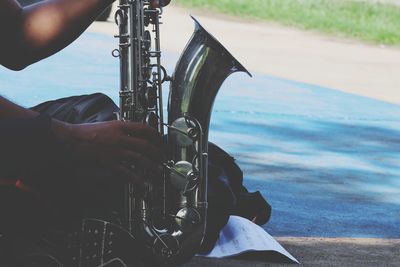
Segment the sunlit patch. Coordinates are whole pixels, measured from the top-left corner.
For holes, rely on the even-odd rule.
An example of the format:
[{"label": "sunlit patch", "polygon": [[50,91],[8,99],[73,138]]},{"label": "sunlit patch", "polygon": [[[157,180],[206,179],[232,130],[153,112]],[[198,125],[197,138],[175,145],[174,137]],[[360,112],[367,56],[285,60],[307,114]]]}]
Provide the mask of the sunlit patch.
[{"label": "sunlit patch", "polygon": [[[63,22],[65,21],[64,14],[60,10],[49,5],[45,8],[42,8],[38,11],[31,12],[29,17],[27,18],[23,27],[23,30],[26,34],[26,40],[31,46],[36,47],[41,47],[47,43],[49,39],[55,38],[63,27]],[[44,17],[43,13],[47,14]]]},{"label": "sunlit patch", "polygon": [[[400,106],[313,85],[294,82],[265,75],[256,74],[253,79],[237,73],[228,78],[220,90],[216,99],[211,121],[210,140],[225,149],[235,157],[244,171],[246,185],[250,191],[259,190],[273,206],[272,221],[265,226],[272,235],[316,236],[391,237],[400,237],[399,219],[400,207]],[[119,86],[119,62],[110,55],[117,44],[113,38],[98,34],[88,33],[62,52],[27,69],[21,74],[0,69],[0,79],[1,93],[24,105],[31,106],[46,100],[87,93],[103,92],[117,102]],[[164,52],[162,56],[171,75],[179,55]],[[164,88],[164,98],[168,97],[167,84]]]}]

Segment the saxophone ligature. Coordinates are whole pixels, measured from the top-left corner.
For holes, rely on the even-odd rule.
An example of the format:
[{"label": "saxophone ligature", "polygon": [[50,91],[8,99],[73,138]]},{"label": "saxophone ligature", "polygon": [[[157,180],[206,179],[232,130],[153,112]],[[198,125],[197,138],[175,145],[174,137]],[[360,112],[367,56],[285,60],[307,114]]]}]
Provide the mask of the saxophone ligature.
[{"label": "saxophone ligature", "polygon": [[[161,135],[166,135],[168,161],[164,163],[163,177],[156,177],[150,172],[132,164],[133,168],[145,177],[144,192],[137,192],[131,183],[125,186],[124,214],[121,225],[145,248],[144,260],[149,266],[178,265],[193,256],[199,248],[204,237],[207,218],[208,140],[208,130],[213,103],[219,89],[226,77],[235,72],[242,71],[250,74],[229,52],[194,19],[195,30],[177,64],[172,78],[167,75],[167,71],[161,64],[160,33],[160,21],[163,9],[159,7],[154,7],[149,0],[120,0],[118,9],[114,15],[120,32],[116,36],[119,40],[119,48],[113,51],[113,56],[120,58],[120,105],[119,120],[145,123],[157,129]],[[164,122],[163,115],[162,86],[165,81],[170,81],[170,87],[168,103],[168,123]]]}]

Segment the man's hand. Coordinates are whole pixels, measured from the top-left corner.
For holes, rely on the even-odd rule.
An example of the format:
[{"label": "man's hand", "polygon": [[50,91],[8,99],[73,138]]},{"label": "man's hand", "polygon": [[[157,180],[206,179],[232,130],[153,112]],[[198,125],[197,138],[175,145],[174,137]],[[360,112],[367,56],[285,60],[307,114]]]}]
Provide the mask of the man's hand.
[{"label": "man's hand", "polygon": [[140,182],[143,178],[133,171],[130,165],[134,165],[151,171],[159,174],[163,158],[162,143],[162,139],[159,135],[156,130],[144,124],[118,121],[103,122],[86,124],[68,124],[57,122],[53,128],[54,132],[65,141],[74,155],[80,159],[89,162],[99,164],[103,167],[111,169],[120,175],[125,181]]},{"label": "man's hand", "polygon": [[59,51],[68,45],[77,38],[114,0],[50,0],[40,1],[32,5],[21,7],[17,0],[0,0],[0,34],[2,37],[0,44],[0,64],[8,68],[15,70],[20,70],[31,64],[49,56]]}]

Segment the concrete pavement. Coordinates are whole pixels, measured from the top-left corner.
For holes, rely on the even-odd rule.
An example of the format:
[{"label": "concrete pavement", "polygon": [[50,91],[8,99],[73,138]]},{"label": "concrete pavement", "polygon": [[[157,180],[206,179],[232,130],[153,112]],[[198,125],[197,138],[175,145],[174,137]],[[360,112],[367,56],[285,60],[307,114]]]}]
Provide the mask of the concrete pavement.
[{"label": "concrete pavement", "polygon": [[[281,244],[305,265],[324,266],[396,266],[399,261],[400,243],[399,239],[400,203],[398,191],[399,175],[400,106],[343,93],[324,88],[263,75],[275,66],[262,57],[265,51],[250,65],[247,56],[255,58],[256,51],[247,45],[263,48],[261,40],[247,42],[246,36],[255,29],[255,34],[263,36],[259,24],[228,19],[228,25],[220,21],[206,25],[206,19],[212,22],[216,19],[204,15],[204,23],[233,53],[245,65],[256,71],[259,63],[260,69],[253,80],[238,74],[233,75],[222,88],[214,110],[211,131],[212,139],[229,151],[238,159],[245,172],[245,181],[250,190],[261,190],[274,207],[272,220],[265,228],[275,236],[296,236],[278,238]],[[56,56],[35,65],[20,73],[0,72],[2,93],[22,104],[29,106],[45,100],[69,95],[101,91],[116,99],[118,88],[118,62],[110,56],[111,49],[115,47],[109,34],[115,34],[116,28],[112,23],[96,23],[91,29],[109,36],[91,33],[85,35],[73,45]],[[171,36],[171,50],[165,42],[164,61],[170,72],[181,48],[177,46],[180,39],[182,47],[192,30],[192,23],[185,12],[184,24],[163,33],[164,38]],[[367,50],[352,58],[351,53],[345,52],[348,58],[338,55],[337,62],[341,65],[351,65],[361,59],[360,55],[382,51],[388,55],[382,58],[382,64],[393,71],[398,66],[396,56],[399,50],[366,46]],[[228,259],[222,260],[195,258],[184,266],[271,266],[266,262]],[[309,60],[311,71],[315,60],[322,60],[330,70],[335,70],[334,66],[329,67],[330,58],[323,56],[334,52],[337,47],[336,40],[318,36],[317,41],[333,41],[325,46],[322,55],[298,54],[304,64]],[[299,50],[286,54],[285,49],[276,51],[272,49],[268,57],[279,57],[278,62],[290,62]],[[380,72],[377,83],[390,87],[389,81],[398,79],[388,72],[393,79],[386,79],[375,60],[370,62],[372,70]],[[268,35],[268,40],[274,40],[283,34],[281,47],[297,49],[286,36],[285,28],[272,38]],[[229,23],[239,23],[235,33],[229,38]],[[381,92],[388,98],[396,99],[396,94],[386,88]],[[339,40],[339,46],[349,45],[354,54],[359,46]],[[216,25],[224,25],[228,37],[220,36]],[[290,28],[287,33],[294,38],[311,34],[298,32],[292,36]],[[288,65],[287,71],[292,70],[286,75],[297,75],[297,69]],[[373,73],[367,73],[361,78],[369,80],[375,77]],[[311,51],[306,39],[302,50]],[[246,41],[239,44],[232,43],[234,38]],[[344,73],[335,71],[332,80]],[[323,71],[314,74],[317,78],[323,76]],[[347,86],[344,78],[339,80],[343,86]],[[371,57],[379,59],[379,53]],[[179,30],[180,35],[171,35]],[[354,238],[372,236],[376,238]],[[348,75],[353,76],[350,67]],[[353,238],[343,238],[344,234]],[[355,72],[354,77],[361,77]],[[188,33],[184,36],[185,27]]]},{"label": "concrete pavement", "polygon": [[[360,95],[374,98],[394,103],[400,103],[400,96],[399,92],[400,84],[400,48],[366,44],[359,42],[301,30],[279,26],[273,23],[269,23],[246,20],[198,10],[190,10],[178,7],[173,3],[164,10],[161,41],[163,50],[180,54],[193,30],[193,24],[188,14],[193,15],[235,55],[249,70],[278,77],[322,86]],[[117,29],[114,23],[105,23],[96,22],[88,30],[114,35]]]},{"label": "concrete pavement", "polygon": [[[303,266],[333,266],[348,267],[361,266],[365,267],[386,266],[399,266],[400,260],[400,239],[391,240],[379,239],[355,238],[299,238],[277,238],[278,241],[300,261]],[[271,255],[261,255],[261,257],[268,257],[269,261],[255,260],[231,259],[222,259],[194,258],[182,267],[198,267],[202,266],[219,267],[281,267],[285,266],[290,267],[296,266],[295,264],[287,263],[274,263],[271,259]]]}]

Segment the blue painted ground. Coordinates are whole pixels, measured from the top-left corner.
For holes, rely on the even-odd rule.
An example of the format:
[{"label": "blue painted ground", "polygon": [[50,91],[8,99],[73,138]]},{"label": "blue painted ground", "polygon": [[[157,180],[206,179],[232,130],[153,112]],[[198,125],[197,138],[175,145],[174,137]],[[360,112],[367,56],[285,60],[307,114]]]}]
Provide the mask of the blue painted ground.
[{"label": "blue painted ground", "polygon": [[[370,237],[400,238],[400,106],[312,85],[299,83],[258,74],[252,79],[243,74],[236,73],[229,78],[221,89],[215,103],[210,136],[210,140],[217,143],[235,156],[243,169],[246,177],[246,185],[252,190],[260,190],[273,206],[272,220],[264,227],[270,234],[284,236]],[[118,93],[118,61],[110,56],[116,45],[115,41],[104,35],[89,33],[57,55],[32,66],[21,72],[13,72],[0,68],[0,93],[27,107],[47,100],[72,95],[96,92],[100,91],[110,96],[116,101]],[[164,63],[171,72],[179,55],[164,53]]]}]

